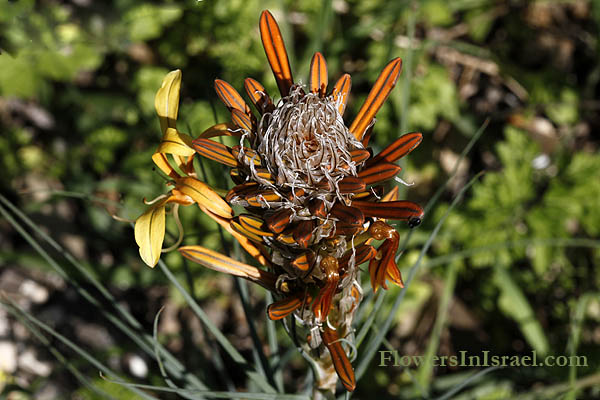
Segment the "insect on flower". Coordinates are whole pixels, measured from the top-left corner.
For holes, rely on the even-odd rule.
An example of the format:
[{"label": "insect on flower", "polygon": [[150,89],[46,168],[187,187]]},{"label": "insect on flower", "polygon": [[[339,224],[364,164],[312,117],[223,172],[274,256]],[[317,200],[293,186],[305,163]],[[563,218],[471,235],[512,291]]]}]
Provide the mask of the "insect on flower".
[{"label": "insect on flower", "polygon": [[[278,25],[270,13],[264,10],[260,19],[260,32],[266,55],[275,77],[282,98],[276,103],[260,83],[250,77],[245,80],[243,88],[259,114],[254,113],[240,94],[228,83],[219,79],[215,80],[216,93],[231,113],[231,122],[211,127],[194,140],[176,128],[181,72],[175,71],[168,74],[156,96],[156,108],[161,121],[163,140],[152,159],[172,180],[173,188],[136,221],[136,237],[143,260],[153,267],[158,260],[164,236],[165,211],[168,204],[183,205],[196,204],[233,236],[265,269],[249,266],[201,246],[184,246],[177,249],[186,257],[209,268],[249,279],[272,291],[277,299],[267,310],[270,319],[279,320],[291,315],[308,332],[304,346],[316,359],[324,375],[333,368],[348,391],[355,390],[354,372],[342,343],[353,339],[352,320],[362,298],[358,265],[367,262],[373,290],[387,289],[387,281],[404,286],[395,258],[399,243],[399,234],[386,220],[406,220],[410,227],[419,225],[424,212],[418,204],[399,200],[397,187],[385,194],[382,183],[395,177],[402,169],[394,163],[415,149],[423,139],[421,133],[410,133],[402,136],[374,156],[368,146],[376,115],[396,83],[401,71],[401,59],[395,58],[385,66],[352,123],[347,127],[343,118],[352,79],[345,73],[328,92],[328,74],[325,59],[321,53],[315,53],[310,64],[310,77],[307,87],[294,82],[286,51]],[[192,164],[195,153],[229,167],[231,178],[236,184],[223,198],[196,177]],[[211,139],[223,135],[239,137],[239,145],[229,147]],[[247,212],[235,216],[230,205],[243,206]],[[331,389],[331,379],[319,381],[320,389]],[[383,241],[377,249],[372,245],[373,241]]]}]

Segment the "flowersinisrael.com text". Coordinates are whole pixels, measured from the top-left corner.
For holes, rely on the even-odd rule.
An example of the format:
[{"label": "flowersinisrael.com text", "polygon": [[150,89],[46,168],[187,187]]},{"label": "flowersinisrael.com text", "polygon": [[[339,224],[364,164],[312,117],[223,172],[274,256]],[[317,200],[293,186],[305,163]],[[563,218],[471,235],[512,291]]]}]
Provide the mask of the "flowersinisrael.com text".
[{"label": "flowersinisrael.com text", "polygon": [[[478,354],[473,355],[469,355],[467,351],[459,351],[457,355],[441,356],[433,356],[431,362],[434,367],[540,367],[547,366],[568,367],[572,366],[579,367],[588,367],[587,356],[568,356],[560,355],[538,356],[536,351],[532,351],[530,355],[493,355],[488,351],[483,351]],[[386,350],[381,350],[379,366],[384,367],[388,366],[401,367],[418,367],[426,363],[426,357],[418,355],[402,355],[398,351]]]}]

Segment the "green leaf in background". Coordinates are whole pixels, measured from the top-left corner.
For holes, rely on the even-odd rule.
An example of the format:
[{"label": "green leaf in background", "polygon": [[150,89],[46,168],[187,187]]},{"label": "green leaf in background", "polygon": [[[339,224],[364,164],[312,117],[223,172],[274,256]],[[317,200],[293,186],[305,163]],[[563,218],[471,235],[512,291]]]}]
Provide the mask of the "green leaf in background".
[{"label": "green leaf in background", "polygon": [[497,265],[494,270],[494,281],[500,293],[498,300],[498,305],[501,311],[508,317],[516,321],[529,345],[540,355],[546,355],[549,351],[549,345],[548,340],[541,325],[536,318],[532,308],[521,290],[514,282],[506,268]]},{"label": "green leaf in background", "polygon": [[576,93],[572,89],[566,88],[561,91],[560,96],[557,102],[549,104],[546,109],[548,115],[556,124],[563,125],[571,125],[577,122],[579,115],[578,116],[579,99]]},{"label": "green leaf in background", "polygon": [[427,73],[421,76],[415,76],[412,83],[413,87],[411,91],[412,95],[408,116],[409,120],[409,126],[413,129],[421,129],[425,131],[430,131],[436,127],[439,118],[446,118],[450,120],[456,119],[459,113],[458,104],[458,99],[455,85],[451,80],[446,69],[436,65],[429,65]]},{"label": "green leaf in background", "polygon": [[156,38],[160,36],[165,28],[181,17],[183,11],[180,6],[174,5],[165,5],[159,6],[148,3],[144,3],[132,9],[125,14],[123,18],[128,25],[130,39],[133,41],[144,41]]},{"label": "green leaf in background", "polygon": [[4,96],[13,96],[27,98],[34,96],[45,83],[42,77],[37,71],[34,63],[27,59],[26,55],[22,54],[15,57],[8,54],[2,54],[0,57],[0,71],[3,71],[0,75],[0,93]]}]

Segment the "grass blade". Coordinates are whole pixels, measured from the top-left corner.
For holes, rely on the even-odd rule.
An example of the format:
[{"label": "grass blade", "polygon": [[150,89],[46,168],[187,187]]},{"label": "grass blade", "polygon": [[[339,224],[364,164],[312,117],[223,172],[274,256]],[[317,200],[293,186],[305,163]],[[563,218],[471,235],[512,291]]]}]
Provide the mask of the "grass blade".
[{"label": "grass blade", "polygon": [[518,324],[520,329],[526,340],[536,351],[542,355],[548,354],[550,346],[544,330],[538,320],[529,302],[521,289],[511,276],[507,268],[503,265],[496,265],[494,269],[494,282],[500,294],[498,301],[498,308],[504,313],[506,317],[513,319]]},{"label": "grass blade", "polygon": [[258,336],[257,330],[253,318],[251,318],[251,309],[250,298],[249,296],[247,282],[240,278],[234,278],[237,290],[238,290],[244,313],[249,329],[252,341],[254,346],[252,350],[255,363],[259,372],[262,374],[263,378],[267,380],[271,386],[275,386],[275,383],[273,379],[273,373],[264,353],[262,344]]},{"label": "grass blade", "polygon": [[[102,285],[80,262],[42,230],[22,212],[2,195],[0,193],[0,213],[30,245],[50,266],[56,273],[72,285],[80,295],[98,310],[106,318],[141,348],[144,352],[153,357],[152,337],[142,332],[142,326]],[[57,261],[52,258],[47,252],[2,205],[3,204],[47,243],[62,255],[96,287],[103,288],[100,292],[106,300],[116,308],[121,317],[119,317],[107,310],[103,303],[74,280]],[[184,366],[169,352],[164,347],[159,346],[165,360],[165,364],[171,374],[178,379],[183,379],[195,387],[202,390],[208,389],[205,384],[192,374],[185,372]],[[122,322],[123,318],[127,323]]]},{"label": "grass blade", "polygon": [[309,396],[273,393],[269,394],[263,393],[239,392],[201,391],[197,390],[177,389],[166,387],[131,383],[112,379],[108,379],[104,377],[107,381],[122,385],[127,387],[131,387],[148,390],[169,393],[173,393],[193,399],[199,399],[199,396],[218,399],[239,399],[262,400],[310,400]]},{"label": "grass blade", "polygon": [[[274,373],[274,378],[275,384],[279,392],[284,392],[283,379],[283,375],[282,370],[279,366],[281,359],[279,352],[279,346],[278,346],[275,321],[273,321],[267,317],[266,321],[268,342],[270,351],[270,366]],[[270,305],[273,301],[272,293],[268,291],[266,294],[266,303]]]},{"label": "grass blade", "polygon": [[166,276],[182,295],[188,304],[201,321],[224,349],[237,364],[246,372],[247,376],[259,386],[263,390],[267,393],[276,393],[275,389],[267,382],[261,374],[253,370],[246,360],[223,334],[212,322],[204,311],[179,282],[175,276],[171,272],[163,261],[160,259],[158,265]]},{"label": "grass blade", "polygon": [[[582,295],[576,304],[572,322],[571,325],[571,333],[568,340],[567,349],[570,359],[577,355],[577,349],[579,344],[582,327],[588,305],[591,300],[596,297],[600,299],[600,293],[587,293]],[[571,363],[569,367],[569,392],[565,395],[565,400],[575,400],[577,395],[577,389],[576,385],[577,379],[577,367],[575,363]]]},{"label": "grass blade", "polygon": [[470,383],[475,381],[485,375],[489,373],[502,368],[503,367],[497,366],[492,366],[479,371],[466,379],[462,382],[451,389],[443,395],[434,399],[435,400],[447,400],[453,397],[457,393],[461,390],[469,385]]},{"label": "grass blade", "polygon": [[[25,311],[15,303],[9,300],[10,307],[6,308],[14,315],[20,315],[20,317],[24,318],[42,330],[54,337],[72,350],[100,371],[108,375],[118,376],[116,372],[113,371],[98,360],[86,351],[70,340],[57,332],[49,326]],[[131,386],[130,390],[142,398],[151,400],[156,398],[147,394],[139,389]]]},{"label": "grass blade", "polygon": [[46,336],[45,336],[16,309],[12,308],[10,304],[5,303],[4,301],[0,300],[0,304],[2,304],[8,312],[18,319],[20,323],[24,325],[35,337],[59,362],[65,366],[82,385],[103,398],[114,400],[117,400],[102,389],[97,387],[74,366],[72,365],[64,355],[53,346]]},{"label": "grass blade", "polygon": [[433,358],[438,351],[441,334],[445,326],[450,302],[455,288],[457,277],[457,268],[455,264],[450,264],[446,272],[446,276],[444,280],[444,287],[440,302],[436,319],[432,333],[424,355],[425,363],[419,369],[417,376],[417,380],[424,391],[421,395],[428,396],[431,379],[433,375]]}]

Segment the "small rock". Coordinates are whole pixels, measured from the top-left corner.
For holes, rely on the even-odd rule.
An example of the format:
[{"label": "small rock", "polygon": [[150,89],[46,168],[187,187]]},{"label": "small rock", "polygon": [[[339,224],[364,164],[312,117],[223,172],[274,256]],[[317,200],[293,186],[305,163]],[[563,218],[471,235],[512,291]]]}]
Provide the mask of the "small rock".
[{"label": "small rock", "polygon": [[4,337],[8,335],[9,333],[10,325],[6,311],[4,309],[0,308],[0,337]]},{"label": "small rock", "polygon": [[550,157],[546,154],[541,154],[533,159],[532,162],[532,166],[534,169],[541,170],[547,168],[550,164]]},{"label": "small rock", "polygon": [[19,355],[18,360],[18,364],[20,368],[26,371],[36,375],[45,377],[49,376],[52,371],[51,364],[47,362],[42,361],[37,358],[34,349],[29,348]]},{"label": "small rock", "polygon": [[32,280],[26,279],[20,286],[19,291],[22,295],[26,297],[34,303],[39,304],[46,302],[49,296],[48,290],[43,286]]},{"label": "small rock", "polygon": [[64,393],[62,393],[60,388],[56,383],[48,382],[38,390],[35,394],[35,400],[52,400],[60,398],[64,398]]},{"label": "small rock", "polygon": [[3,373],[11,374],[15,372],[17,367],[17,351],[16,346],[14,343],[7,341],[0,341],[0,371],[5,372]]},{"label": "small rock", "polygon": [[138,378],[145,378],[148,373],[148,367],[146,363],[140,356],[134,354],[127,358],[127,365],[129,370],[132,375]]}]

